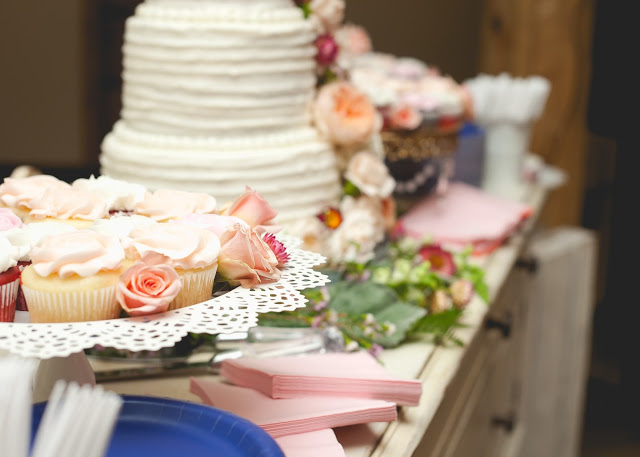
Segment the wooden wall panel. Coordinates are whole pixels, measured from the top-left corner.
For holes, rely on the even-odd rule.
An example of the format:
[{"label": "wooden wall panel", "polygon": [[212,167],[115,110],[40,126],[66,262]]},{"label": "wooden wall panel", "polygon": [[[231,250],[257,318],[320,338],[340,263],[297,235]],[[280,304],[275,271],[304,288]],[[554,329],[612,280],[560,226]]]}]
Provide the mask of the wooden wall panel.
[{"label": "wooden wall panel", "polygon": [[570,0],[485,0],[482,11],[481,42],[478,72],[491,74],[508,73],[517,76],[542,75],[550,80],[552,88],[544,113],[534,126],[530,152],[541,155],[547,163],[559,167],[568,174],[568,182],[552,194],[542,217],[542,223],[549,226],[568,224],[580,225],[581,220],[586,174],[585,164],[589,137],[586,125],[586,113],[590,80],[593,3],[589,1]]}]

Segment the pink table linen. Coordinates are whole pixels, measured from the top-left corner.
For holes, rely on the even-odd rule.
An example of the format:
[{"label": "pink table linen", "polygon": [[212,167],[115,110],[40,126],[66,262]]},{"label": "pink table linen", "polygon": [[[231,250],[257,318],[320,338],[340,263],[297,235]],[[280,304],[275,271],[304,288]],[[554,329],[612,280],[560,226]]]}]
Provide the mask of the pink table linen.
[{"label": "pink table linen", "polygon": [[469,245],[473,246],[475,255],[486,254],[500,246],[518,227],[526,219],[532,215],[532,208],[520,202],[492,195],[479,188],[460,182],[451,182],[443,195],[432,195],[419,202],[398,220],[398,230],[409,236],[421,239],[426,236],[432,237],[434,242],[456,248],[463,248]]}]

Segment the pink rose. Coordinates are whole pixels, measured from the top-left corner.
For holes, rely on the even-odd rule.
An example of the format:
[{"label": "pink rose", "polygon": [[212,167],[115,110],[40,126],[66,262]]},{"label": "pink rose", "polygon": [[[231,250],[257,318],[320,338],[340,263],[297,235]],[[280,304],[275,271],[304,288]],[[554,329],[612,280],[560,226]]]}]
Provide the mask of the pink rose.
[{"label": "pink rose", "polygon": [[277,232],[280,227],[274,224],[274,219],[278,214],[260,194],[256,191],[247,186],[245,193],[232,202],[221,210],[220,214],[226,216],[233,216],[241,219],[247,223],[252,228],[262,233],[268,230],[273,233]]},{"label": "pink rose", "polygon": [[240,285],[246,288],[250,288],[262,284],[277,282],[281,276],[281,272],[277,267],[278,261],[275,254],[255,230],[248,229],[239,224],[235,224],[224,233],[221,238],[221,250],[218,260],[218,273],[232,285]]},{"label": "pink rose", "polygon": [[365,28],[361,26],[353,24],[345,24],[336,31],[336,39],[342,48],[346,50],[349,54],[358,56],[364,54],[372,52],[372,42]]},{"label": "pink rose", "polygon": [[326,84],[320,88],[313,106],[313,116],[315,124],[321,133],[334,144],[346,146],[367,142],[379,126],[378,119],[378,114],[374,106],[366,94],[358,89],[351,83],[340,81]]},{"label": "pink rose", "polygon": [[0,208],[0,231],[5,231],[9,230],[13,228],[18,228],[23,226],[22,220],[11,210],[7,208]]},{"label": "pink rose", "polygon": [[153,252],[149,252],[140,260],[134,263],[121,277],[116,290],[116,298],[124,310],[131,316],[140,316],[165,312],[170,304],[182,289],[182,283],[179,276],[170,264],[170,259],[160,254]]},{"label": "pink rose", "polygon": [[420,126],[423,120],[420,112],[410,105],[397,105],[391,107],[387,115],[389,126],[394,129],[413,130]]},{"label": "pink rose", "polygon": [[317,49],[317,51],[315,58],[317,63],[322,66],[328,66],[335,62],[339,52],[339,48],[334,38],[329,34],[320,35],[314,42]]}]

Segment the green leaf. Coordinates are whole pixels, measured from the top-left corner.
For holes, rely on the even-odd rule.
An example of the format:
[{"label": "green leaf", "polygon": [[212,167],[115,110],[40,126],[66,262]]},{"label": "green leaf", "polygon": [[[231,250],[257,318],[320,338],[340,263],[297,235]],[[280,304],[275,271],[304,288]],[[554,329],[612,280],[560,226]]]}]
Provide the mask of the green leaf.
[{"label": "green leaf", "polygon": [[364,282],[355,282],[344,281],[333,284],[330,288],[330,298],[329,306],[338,312],[346,313],[350,315],[360,315],[368,313],[376,314],[379,311],[389,306],[389,304],[397,301],[397,294],[390,288],[386,286],[368,281]]},{"label": "green leaf", "polygon": [[407,333],[415,324],[417,321],[426,315],[426,310],[410,304],[402,302],[396,302],[383,309],[374,315],[378,323],[383,324],[388,322],[395,325],[395,332],[389,335],[382,335],[374,338],[374,342],[386,348],[395,347],[402,343],[406,339]]}]

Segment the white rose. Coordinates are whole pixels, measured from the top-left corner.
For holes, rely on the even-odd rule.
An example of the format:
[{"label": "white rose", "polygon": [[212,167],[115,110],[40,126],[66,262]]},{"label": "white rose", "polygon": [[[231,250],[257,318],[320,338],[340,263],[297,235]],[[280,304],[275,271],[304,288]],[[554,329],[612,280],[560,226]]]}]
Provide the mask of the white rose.
[{"label": "white rose", "polygon": [[372,153],[367,151],[361,151],[352,157],[345,173],[345,178],[352,182],[364,195],[384,198],[390,196],[395,187],[395,180],[391,176],[388,169],[382,160]]},{"label": "white rose", "polygon": [[312,13],[311,17],[314,22],[314,27],[319,34],[332,33],[336,30],[343,21],[345,8],[345,0],[312,0],[309,5]]},{"label": "white rose", "polygon": [[327,242],[327,256],[336,262],[345,261],[352,261],[364,263],[373,257],[375,248],[384,238],[384,229],[377,214],[368,207],[353,207],[349,213],[343,215],[344,218],[342,223],[331,235]]},{"label": "white rose", "polygon": [[287,232],[291,235],[296,237],[303,241],[301,248],[313,252],[319,253],[324,255],[324,242],[329,237],[330,229],[321,221],[316,217],[307,217],[294,222],[291,226],[287,228]]}]

